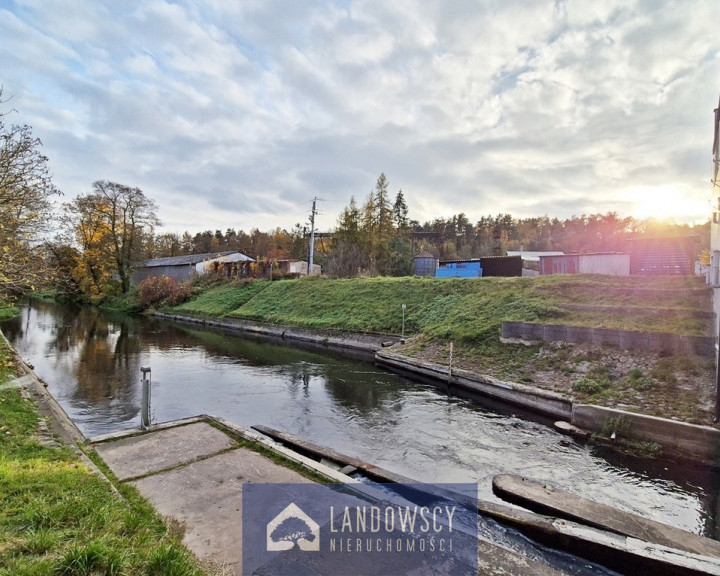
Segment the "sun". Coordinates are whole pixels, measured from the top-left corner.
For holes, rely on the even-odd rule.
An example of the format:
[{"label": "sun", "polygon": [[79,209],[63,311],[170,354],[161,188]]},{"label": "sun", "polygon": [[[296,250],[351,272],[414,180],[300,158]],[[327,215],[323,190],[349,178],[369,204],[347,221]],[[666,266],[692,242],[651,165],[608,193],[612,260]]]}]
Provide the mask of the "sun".
[{"label": "sun", "polygon": [[623,192],[620,199],[627,205],[631,214],[634,218],[642,220],[651,218],[659,220],[668,220],[680,223],[706,220],[709,216],[710,212],[707,200],[708,193],[699,194],[673,186],[648,187],[643,186],[628,189]]}]

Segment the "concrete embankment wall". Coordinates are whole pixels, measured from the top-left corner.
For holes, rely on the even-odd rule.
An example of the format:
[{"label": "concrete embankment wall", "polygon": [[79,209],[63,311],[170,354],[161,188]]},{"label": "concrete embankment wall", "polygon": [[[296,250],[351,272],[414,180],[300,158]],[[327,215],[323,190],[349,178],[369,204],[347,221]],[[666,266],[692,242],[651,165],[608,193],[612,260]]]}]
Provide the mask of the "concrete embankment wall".
[{"label": "concrete embankment wall", "polygon": [[582,429],[610,434],[616,430],[618,439],[646,441],[653,441],[677,453],[689,455],[707,461],[720,461],[720,430],[706,426],[701,426],[599,406],[576,404],[572,410],[572,424]]},{"label": "concrete embankment wall", "polygon": [[480,375],[463,370],[453,369],[451,374],[448,367],[418,360],[387,351],[383,350],[376,352],[375,358],[378,364],[397,370],[429,378],[514,405],[518,406],[545,416],[569,420],[572,415],[572,401],[564,396],[556,393],[515,383],[506,382],[488,376]]},{"label": "concrete embankment wall", "polygon": [[586,431],[609,436],[612,432],[609,428],[612,423],[621,423],[622,431],[618,430],[618,439],[622,440],[655,442],[679,456],[707,462],[720,463],[720,430],[706,426],[701,426],[594,405],[574,404],[569,397],[556,393],[455,369],[450,376],[448,366],[423,362],[384,350],[376,352],[376,361],[380,364],[405,373],[418,375],[445,383],[450,382],[454,386],[517,406],[547,417],[564,420]]},{"label": "concrete embankment wall", "polygon": [[199,318],[191,316],[157,313],[154,317],[218,328],[235,332],[276,338],[312,344],[373,354],[385,345],[397,343],[400,338],[391,335],[376,333],[361,333],[330,330],[305,329],[300,327],[257,322],[228,318]]},{"label": "concrete embankment wall", "polygon": [[632,331],[574,326],[519,322],[502,322],[501,337],[509,339],[519,339],[529,341],[555,342],[560,341],[575,343],[587,342],[597,345],[611,345],[622,349],[633,350],[666,351],[677,354],[686,354],[709,355],[714,354],[714,338],[699,336],[681,336],[673,334]]}]

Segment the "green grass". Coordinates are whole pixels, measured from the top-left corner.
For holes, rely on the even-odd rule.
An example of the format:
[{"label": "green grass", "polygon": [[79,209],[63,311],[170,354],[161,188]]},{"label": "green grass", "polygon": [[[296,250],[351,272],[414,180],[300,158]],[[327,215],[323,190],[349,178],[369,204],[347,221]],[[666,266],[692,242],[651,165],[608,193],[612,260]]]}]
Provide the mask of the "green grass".
[{"label": "green grass", "polygon": [[236,318],[293,324],[312,328],[391,333],[400,334],[402,327],[402,304],[406,304],[405,335],[422,333],[431,337],[469,342],[485,341],[489,336],[497,337],[502,320],[536,320],[554,317],[562,313],[558,309],[547,305],[529,290],[530,284],[524,279],[505,279],[497,278],[476,280],[411,278],[375,278],[371,279],[306,279],[275,282],[255,297],[233,311],[228,315]]},{"label": "green grass", "polygon": [[7,320],[11,319],[15,317],[19,314],[19,309],[15,306],[11,304],[4,302],[0,302],[0,321]]},{"label": "green grass", "polygon": [[[23,399],[18,389],[0,390],[0,576],[44,575],[53,576],[98,575],[117,576],[164,575],[191,576],[203,574],[198,564],[180,543],[178,535],[167,528],[151,507],[132,487],[121,485],[122,498],[116,495],[109,484],[91,472],[68,447],[48,448],[38,442],[35,435],[39,417],[33,402]],[[12,374],[12,356],[4,344],[0,346],[0,384],[6,382]]]},{"label": "green grass", "polygon": [[[405,332],[408,336],[421,334],[433,340],[446,340],[477,345],[496,340],[503,321],[517,321],[553,323],[694,335],[705,335],[708,330],[708,322],[673,310],[655,313],[642,310],[656,304],[666,309],[674,297],[666,291],[674,289],[691,290],[691,294],[707,295],[701,284],[694,279],[585,276],[580,275],[528,278],[443,279],[410,277],[400,278],[339,279],[309,278],[271,282],[263,281],[212,285],[190,301],[174,308],[173,312],[212,317],[226,316],[243,319],[318,328],[400,334],[402,322],[402,304],[406,304]],[[637,312],[619,313],[576,311],[563,308],[563,304],[599,305],[600,300],[606,305],[638,308]],[[685,309],[701,309],[695,297],[681,296],[677,303]],[[641,290],[639,294],[612,295],[621,290]]]},{"label": "green grass", "polygon": [[174,313],[211,317],[223,317],[242,306],[270,286],[271,282],[264,280],[243,280],[230,283],[211,284],[209,289],[202,291],[189,301],[168,310]]},{"label": "green grass", "polygon": [[140,302],[138,290],[136,287],[131,287],[130,291],[126,293],[118,293],[105,297],[99,305],[99,308],[112,312],[128,314],[135,314],[140,312],[142,308]]}]

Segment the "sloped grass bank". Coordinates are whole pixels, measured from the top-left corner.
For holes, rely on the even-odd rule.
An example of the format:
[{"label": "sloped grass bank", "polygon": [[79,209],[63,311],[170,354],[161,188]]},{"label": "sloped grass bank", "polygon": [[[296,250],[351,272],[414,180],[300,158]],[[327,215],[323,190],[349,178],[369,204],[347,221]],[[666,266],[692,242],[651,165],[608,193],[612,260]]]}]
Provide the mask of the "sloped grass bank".
[{"label": "sloped grass bank", "polygon": [[[152,575],[199,576],[203,572],[179,541],[178,535],[168,529],[147,503],[129,486],[120,486],[123,498],[116,496],[108,484],[89,470],[68,447],[52,448],[41,445],[36,436],[39,416],[32,401],[24,399],[17,388],[0,388],[0,540],[0,576],[56,575],[88,575],[129,576]],[[0,343],[0,385],[6,383],[13,375],[13,356],[4,343]]]},{"label": "sloped grass bank", "polygon": [[[700,302],[707,293],[701,279],[668,277],[652,278],[589,276],[578,275],[529,278],[440,279],[411,277],[401,278],[335,279],[312,278],[275,281],[251,281],[213,286],[186,303],[171,309],[172,313],[214,317],[228,317],[266,322],[289,324],[310,328],[376,332],[399,334],[402,329],[402,305],[406,304],[405,335],[423,335],[432,339],[448,339],[469,344],[485,343],[498,337],[502,321],[558,323],[586,326],[665,332],[689,335],[704,335],[708,328],[707,322],[678,312],[674,308],[701,310]],[[621,314],[586,312],[563,308],[564,304],[598,305],[600,301],[605,306],[623,307]],[[646,309],[653,305],[667,309],[667,313],[651,313]],[[697,298],[687,296],[697,293]]]},{"label": "sloped grass bank", "polygon": [[172,308],[166,309],[178,314],[205,317],[224,317],[245,304],[272,285],[270,282],[262,280],[246,280],[227,283],[213,283],[204,288],[202,284],[198,285],[198,294],[189,301]]},{"label": "sloped grass bank", "polygon": [[274,284],[228,315],[235,318],[293,324],[310,328],[348,330],[400,334],[402,327],[402,305],[406,304],[405,319],[405,335],[424,333],[432,337],[472,341],[479,341],[498,334],[501,321],[507,318],[524,318],[530,320],[552,317],[561,311],[545,304],[530,288],[530,283],[523,279],[504,279],[500,278],[469,280],[463,279],[390,278],[336,280],[308,279],[297,281],[281,281]]}]

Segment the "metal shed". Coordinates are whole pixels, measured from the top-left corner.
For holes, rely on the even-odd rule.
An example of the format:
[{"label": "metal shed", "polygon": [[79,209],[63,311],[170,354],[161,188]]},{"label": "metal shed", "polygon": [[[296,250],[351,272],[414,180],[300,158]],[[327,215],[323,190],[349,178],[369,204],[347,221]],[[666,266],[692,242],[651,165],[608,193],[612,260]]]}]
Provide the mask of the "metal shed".
[{"label": "metal shed", "polygon": [[483,277],[513,277],[522,276],[523,264],[521,256],[495,256],[493,257],[484,257],[480,258],[483,272]]},{"label": "metal shed", "polygon": [[414,266],[414,275],[419,276],[434,277],[436,269],[438,268],[438,259],[430,252],[425,251],[416,255],[413,260]]},{"label": "metal shed", "polygon": [[[137,286],[144,280],[148,278],[155,277],[167,276],[179,282],[185,281],[195,277],[198,273],[196,267],[199,263],[228,257],[234,254],[242,254],[235,252],[217,252],[213,253],[195,254],[181,256],[151,259],[138,263],[134,266],[134,271],[131,277],[131,284]],[[253,261],[243,254],[241,255],[246,259]]]},{"label": "metal shed", "polygon": [[454,261],[449,261],[441,262],[434,275],[439,278],[451,278],[455,277],[464,278],[475,278],[483,276],[483,271],[480,260]]},{"label": "metal shed", "polygon": [[626,247],[631,256],[631,269],[633,275],[694,275],[694,262],[701,249],[699,236],[686,236],[688,237],[664,238],[646,238],[629,240]]},{"label": "metal shed", "polygon": [[561,274],[575,274],[580,273],[630,276],[630,254],[621,253],[599,253],[597,254],[580,254],[557,256],[540,256],[540,274],[546,275]]}]

